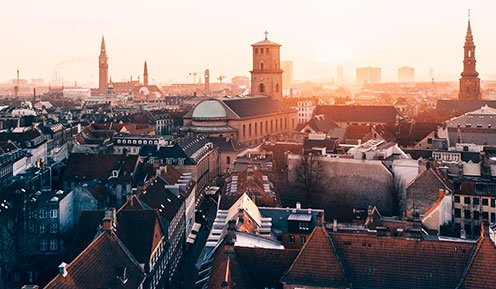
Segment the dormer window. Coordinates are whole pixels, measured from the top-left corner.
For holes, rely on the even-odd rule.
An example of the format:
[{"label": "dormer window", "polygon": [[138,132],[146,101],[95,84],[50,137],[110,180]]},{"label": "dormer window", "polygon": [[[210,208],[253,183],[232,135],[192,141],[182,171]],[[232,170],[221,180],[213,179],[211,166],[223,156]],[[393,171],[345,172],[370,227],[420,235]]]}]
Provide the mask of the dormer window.
[{"label": "dormer window", "polygon": [[118,170],[113,170],[112,172],[112,176],[113,178],[117,178],[119,173]]}]

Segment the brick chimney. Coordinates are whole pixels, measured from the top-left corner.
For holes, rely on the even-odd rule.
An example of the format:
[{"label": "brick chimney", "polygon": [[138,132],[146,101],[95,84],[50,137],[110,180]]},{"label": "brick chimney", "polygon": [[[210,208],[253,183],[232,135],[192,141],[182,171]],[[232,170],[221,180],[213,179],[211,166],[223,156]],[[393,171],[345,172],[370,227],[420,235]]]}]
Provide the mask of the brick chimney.
[{"label": "brick chimney", "polygon": [[226,254],[233,254],[234,252],[234,245],[236,241],[236,222],[233,218],[233,220],[230,220],[227,225],[228,226],[227,229],[225,244],[226,248],[225,250]]},{"label": "brick chimney", "polygon": [[62,277],[66,277],[68,273],[67,270],[67,266],[68,264],[64,262],[62,262],[59,266],[58,268],[59,272],[59,273]]},{"label": "brick chimney", "polygon": [[116,212],[115,208],[113,208],[105,210],[105,215],[102,221],[102,231],[111,231],[111,230],[116,219]]}]

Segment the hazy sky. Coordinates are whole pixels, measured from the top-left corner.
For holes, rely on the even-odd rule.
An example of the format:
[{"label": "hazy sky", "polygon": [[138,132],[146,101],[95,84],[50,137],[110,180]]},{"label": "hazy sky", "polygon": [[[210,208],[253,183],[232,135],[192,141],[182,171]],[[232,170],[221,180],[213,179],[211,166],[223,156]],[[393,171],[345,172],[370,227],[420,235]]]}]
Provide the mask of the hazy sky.
[{"label": "hazy sky", "polygon": [[496,38],[494,34],[496,1],[450,1],[430,0],[408,1],[397,0],[343,1],[324,0],[320,1],[304,0],[238,0],[202,1],[182,0],[132,1],[88,0],[82,1],[64,0],[5,1],[1,4],[0,31],[1,46],[0,63],[0,82],[14,77],[16,68],[20,69],[22,78],[41,78],[50,79],[57,64],[68,60],[75,59],[60,69],[62,77],[69,80],[96,81],[98,76],[97,61],[101,36],[104,32],[109,56],[110,74],[115,81],[142,73],[143,61],[147,58],[150,78],[158,82],[188,82],[188,74],[209,68],[214,79],[218,76],[249,75],[251,63],[251,44],[262,39],[264,30],[268,30],[270,39],[282,44],[282,60],[293,60],[295,79],[321,79],[336,76],[336,64],[343,64],[346,77],[354,77],[354,69],[358,66],[372,65],[383,67],[383,78],[394,77],[398,66],[415,66],[417,77],[427,76],[431,67],[436,75],[453,75],[461,73],[464,37],[467,23],[467,9],[471,9],[478,70],[481,74],[496,73]]}]

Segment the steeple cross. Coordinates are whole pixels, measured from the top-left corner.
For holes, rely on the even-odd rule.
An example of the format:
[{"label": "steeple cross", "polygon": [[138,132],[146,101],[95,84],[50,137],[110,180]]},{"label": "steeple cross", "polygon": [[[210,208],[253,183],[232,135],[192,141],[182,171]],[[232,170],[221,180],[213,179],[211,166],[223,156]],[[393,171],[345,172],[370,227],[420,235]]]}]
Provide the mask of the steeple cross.
[{"label": "steeple cross", "polygon": [[268,31],[266,31],[264,32],[265,36],[265,40],[267,40],[268,35]]}]

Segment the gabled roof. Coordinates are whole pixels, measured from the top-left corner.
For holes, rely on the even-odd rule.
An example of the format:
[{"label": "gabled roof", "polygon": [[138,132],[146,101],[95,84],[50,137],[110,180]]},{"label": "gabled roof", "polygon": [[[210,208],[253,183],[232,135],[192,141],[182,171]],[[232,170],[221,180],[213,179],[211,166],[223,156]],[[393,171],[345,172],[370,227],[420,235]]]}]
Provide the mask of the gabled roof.
[{"label": "gabled roof", "polygon": [[475,248],[470,261],[467,267],[459,286],[456,288],[495,288],[496,284],[496,275],[491,271],[496,265],[496,248],[494,243],[488,238],[480,238]]},{"label": "gabled roof", "polygon": [[[45,287],[46,289],[67,288],[79,289],[94,288],[112,288],[135,289],[140,287],[144,280],[145,274],[135,259],[125,247],[116,235],[108,231],[104,231],[80,254],[66,267],[68,273],[65,277],[59,274]],[[124,267],[126,271],[127,281],[122,283],[117,277],[118,271],[123,269]]]},{"label": "gabled roof", "polygon": [[170,223],[179,212],[184,201],[184,198],[180,194],[176,196],[176,195],[169,190],[164,187],[168,184],[161,178],[157,178],[149,184],[148,184],[143,192],[138,195],[139,200],[150,208],[159,210],[159,215],[164,218]]},{"label": "gabled roof", "polygon": [[282,283],[289,284],[306,285],[320,287],[345,288],[351,287],[344,274],[344,272],[335,250],[333,242],[323,227],[316,227],[303,247],[293,263],[285,275],[281,279]]},{"label": "gabled roof", "polygon": [[130,155],[98,154],[70,153],[67,167],[65,171],[64,178],[66,180],[82,181],[87,180],[97,180],[106,181],[110,179],[112,175],[112,171],[117,170],[119,173],[117,178],[112,178],[112,180],[121,181],[132,181],[134,178],[134,174],[139,161],[139,157],[135,155]]}]

